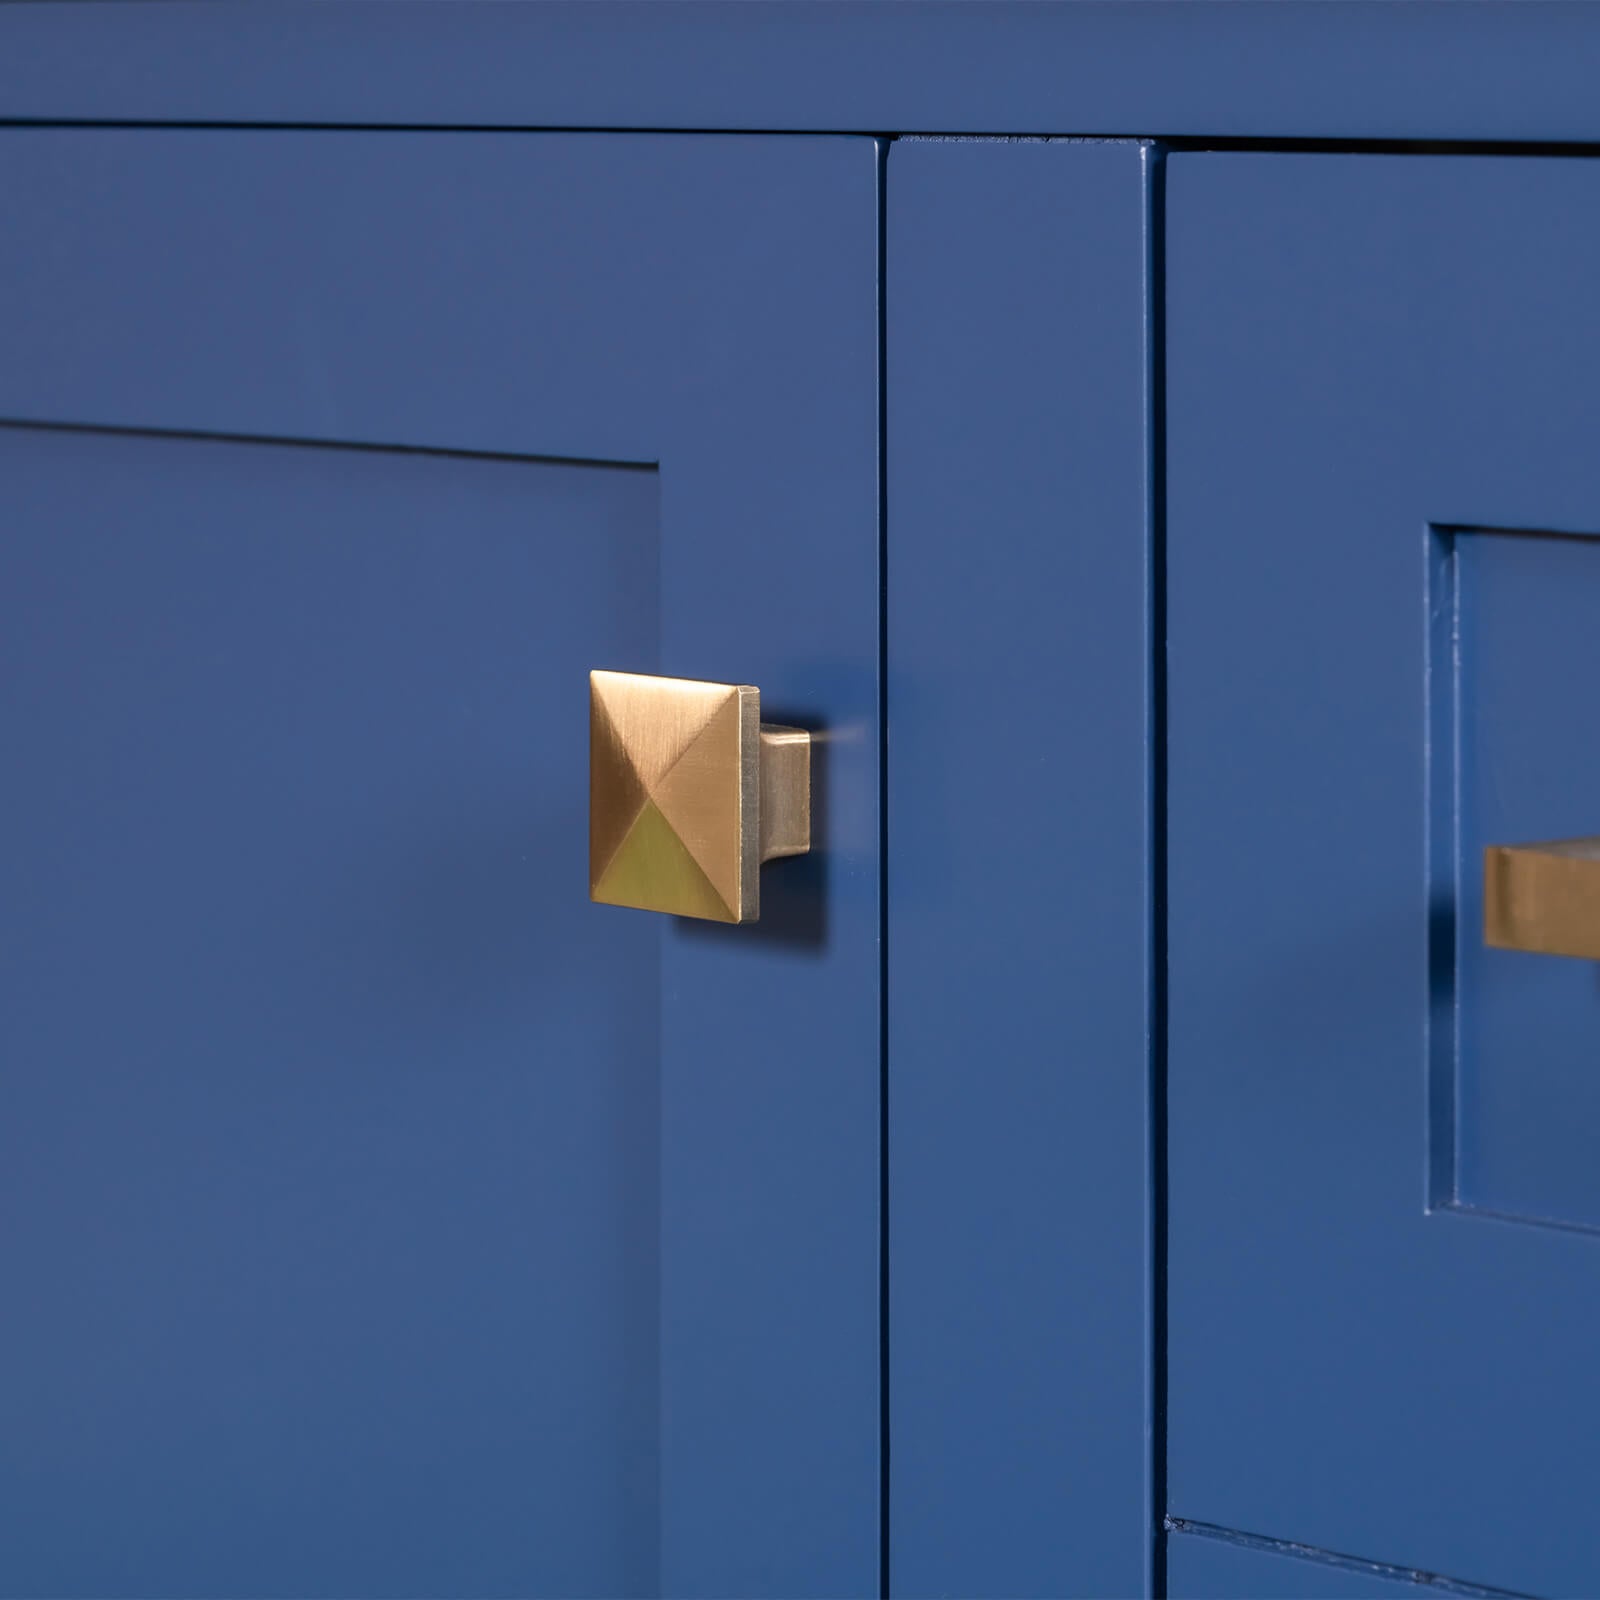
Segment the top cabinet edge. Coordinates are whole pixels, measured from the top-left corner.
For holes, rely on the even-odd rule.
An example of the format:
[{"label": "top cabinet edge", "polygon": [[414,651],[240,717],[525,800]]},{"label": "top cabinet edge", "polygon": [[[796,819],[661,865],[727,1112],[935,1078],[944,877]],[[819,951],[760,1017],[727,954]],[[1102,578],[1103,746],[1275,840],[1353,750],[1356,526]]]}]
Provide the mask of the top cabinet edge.
[{"label": "top cabinet edge", "polygon": [[17,0],[0,6],[0,121],[488,128],[1077,135],[1146,138],[1600,144],[1600,5],[1593,0],[753,0],[229,0]]}]

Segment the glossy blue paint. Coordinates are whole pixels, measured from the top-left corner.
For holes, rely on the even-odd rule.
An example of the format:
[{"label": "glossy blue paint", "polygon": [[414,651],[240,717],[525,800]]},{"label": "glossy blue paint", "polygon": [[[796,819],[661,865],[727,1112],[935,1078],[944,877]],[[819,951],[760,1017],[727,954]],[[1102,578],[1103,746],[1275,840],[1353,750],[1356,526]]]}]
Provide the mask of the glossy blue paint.
[{"label": "glossy blue paint", "polygon": [[[15,1200],[9,1203],[2,1583],[7,1593],[870,1593],[878,1575],[878,153],[872,141],[13,129],[0,134],[0,418],[30,422],[636,463],[654,471],[11,430],[4,598],[8,737],[8,835],[30,846],[8,864],[5,985]],[[768,876],[758,928],[705,933],[586,903],[582,669],[601,661],[761,683],[769,709],[831,730],[820,781],[826,848]]]},{"label": "glossy blue paint", "polygon": [[226,9],[177,3],[13,3],[0,7],[0,116],[38,118],[568,127],[1357,138],[1596,139],[1600,123],[1592,86],[1600,70],[1600,10],[1587,0],[1412,0],[1401,6],[1346,0],[939,0],[885,5],[878,0],[651,0],[581,5],[562,0],[418,0],[377,9],[363,0],[235,0]]},{"label": "glossy blue paint", "polygon": [[1146,1289],[1149,885],[1145,259],[1152,151],[1130,143],[898,141],[888,159],[889,642],[890,1581],[894,1594],[1142,1594],[1152,1539],[1144,1427],[1150,1359]]},{"label": "glossy blue paint", "polygon": [[[1600,498],[1593,378],[1600,356],[1592,287],[1600,276],[1600,169],[1588,160],[1198,153],[1171,157],[1167,243],[1170,631],[1170,1502],[1172,1514],[1525,1593],[1593,1593],[1600,1571],[1590,1516],[1597,1480],[1593,1328],[1600,1315],[1600,1239],[1429,1204],[1430,1047],[1453,1021],[1457,977],[1437,954],[1455,911],[1438,871],[1452,854],[1429,783],[1430,651],[1440,529],[1594,530]],[[1591,684],[1552,666],[1582,628],[1577,569],[1470,532],[1457,549],[1478,540],[1463,619],[1463,717],[1503,742],[1529,714],[1550,735],[1584,724]],[[1476,958],[1462,963],[1461,983],[1492,985],[1499,1018],[1481,1034],[1506,1081],[1548,1086],[1572,1060],[1518,1068],[1548,1030],[1538,994]],[[1573,1111],[1525,1104],[1519,1122],[1498,1128],[1530,1160],[1561,1157],[1570,1135],[1544,1119]],[[1570,777],[1555,750],[1540,771],[1505,777],[1519,820]],[[1593,1007],[1562,1006],[1561,1055],[1580,1056]],[[1497,1115],[1480,1083],[1468,1110]]]},{"label": "glossy blue paint", "polygon": [[1443,1600],[1448,1595],[1485,1595],[1492,1591],[1451,1584],[1414,1581],[1396,1571],[1349,1559],[1317,1557],[1309,1553],[1272,1547],[1263,1541],[1248,1541],[1179,1531],[1171,1534],[1168,1541],[1168,1594],[1175,1600]]}]

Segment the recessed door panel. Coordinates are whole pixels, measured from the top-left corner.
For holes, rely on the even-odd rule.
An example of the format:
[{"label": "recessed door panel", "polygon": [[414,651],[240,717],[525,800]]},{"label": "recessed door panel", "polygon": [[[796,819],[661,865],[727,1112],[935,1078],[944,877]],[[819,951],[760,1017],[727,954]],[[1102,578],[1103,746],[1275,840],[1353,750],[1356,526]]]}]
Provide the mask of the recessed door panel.
[{"label": "recessed door panel", "polygon": [[1435,606],[1435,706],[1449,721],[1435,720],[1429,741],[1434,823],[1443,849],[1435,905],[1456,905],[1453,972],[1442,959],[1433,1070],[1435,1081],[1435,1202],[1560,1226],[1600,1230],[1600,969],[1592,961],[1488,947],[1484,938],[1484,850],[1494,846],[1590,835],[1600,790],[1600,743],[1588,735],[1591,720],[1582,703],[1588,686],[1600,684],[1600,538],[1533,530],[1476,529],[1441,532],[1442,588]]},{"label": "recessed door panel", "polygon": [[583,826],[570,775],[586,765],[588,656],[653,664],[659,606],[653,583],[616,580],[656,569],[655,472],[363,451],[0,429],[7,530],[0,544],[0,741],[4,747],[4,1116],[0,1124],[8,1390],[0,1446],[5,1580],[15,1593],[228,1593],[246,1552],[259,1593],[641,1593],[655,1584],[658,1502],[659,926],[565,912],[584,901]]}]

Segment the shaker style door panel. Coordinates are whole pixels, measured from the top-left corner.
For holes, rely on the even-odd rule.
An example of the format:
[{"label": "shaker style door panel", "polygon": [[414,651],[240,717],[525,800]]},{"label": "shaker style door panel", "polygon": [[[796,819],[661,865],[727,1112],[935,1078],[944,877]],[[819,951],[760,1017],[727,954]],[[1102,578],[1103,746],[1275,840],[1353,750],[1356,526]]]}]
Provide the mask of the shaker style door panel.
[{"label": "shaker style door panel", "polygon": [[[142,1593],[447,1592],[504,1586],[517,1567],[564,1590],[645,1593],[655,1580],[659,1091],[652,1066],[661,1019],[655,941],[648,923],[617,932],[586,916],[558,939],[548,921],[571,895],[569,761],[584,756],[586,651],[640,652],[655,634],[654,587],[613,581],[657,537],[656,474],[642,470],[10,428],[0,431],[9,525],[0,546],[0,721],[6,744],[4,1270],[8,1293],[1,1572],[8,1592]],[[551,582],[549,548],[568,539],[582,548]]]},{"label": "shaker style door panel", "polygon": [[[0,795],[0,1280],[0,1594],[37,1596],[865,1594],[877,1587],[879,1514],[878,150],[867,140],[19,129],[0,133],[0,733],[7,769]],[[818,850],[768,870],[758,924],[724,929],[589,903],[587,672],[596,667],[759,684],[768,716],[833,734],[815,772]]]},{"label": "shaker style door panel", "polygon": [[1169,1509],[1174,1517],[1518,1593],[1594,1593],[1600,1577],[1592,1510],[1600,1485],[1593,1331],[1600,1318],[1600,991],[1591,962],[1483,945],[1484,848],[1600,833],[1600,759],[1589,727],[1600,670],[1600,312],[1600,169],[1587,159],[1186,153],[1170,161],[1168,232],[1170,875]]}]

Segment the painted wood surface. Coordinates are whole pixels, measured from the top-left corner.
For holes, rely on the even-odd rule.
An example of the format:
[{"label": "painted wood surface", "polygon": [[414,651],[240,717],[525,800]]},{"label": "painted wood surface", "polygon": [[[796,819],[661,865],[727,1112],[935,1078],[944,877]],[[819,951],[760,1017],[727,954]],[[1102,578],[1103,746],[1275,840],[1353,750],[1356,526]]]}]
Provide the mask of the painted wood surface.
[{"label": "painted wood surface", "polygon": [[226,7],[106,0],[68,5],[28,0],[0,7],[0,117],[482,126],[1414,139],[1595,140],[1600,126],[1593,85],[1600,72],[1600,8],[1585,0],[1130,0],[945,0],[884,5],[880,0],[606,0],[421,0],[379,7],[364,0],[235,0]]},{"label": "painted wood surface", "polygon": [[[1558,1093],[1575,1060],[1594,1067],[1593,1005],[1567,995],[1553,1012],[1508,975],[1523,955],[1455,961],[1453,936],[1473,942],[1474,821],[1430,732],[1451,649],[1438,650],[1440,529],[1600,532],[1594,373],[1600,362],[1600,170],[1585,160],[1262,154],[1171,156],[1167,239],[1170,643],[1170,1510],[1175,1515],[1524,1593],[1592,1593],[1600,1577],[1589,1507],[1600,1487],[1592,1329],[1600,1315],[1600,1242],[1590,1226],[1537,1226],[1466,1211],[1438,1191],[1433,1160],[1452,1104],[1493,1119],[1498,1101],[1438,1043],[1453,1028],[1478,1029],[1485,984],[1497,986],[1492,1029],[1464,1036],[1463,1056],[1534,1092],[1503,1132],[1527,1162],[1566,1159],[1593,1097]],[[1509,668],[1518,648],[1532,662],[1594,615],[1600,575],[1580,541],[1568,562],[1475,565],[1457,647],[1485,672],[1463,678],[1462,729],[1509,734],[1523,715],[1554,738],[1584,726],[1592,686],[1582,671],[1546,673],[1537,690]],[[1544,766],[1499,765],[1507,819],[1578,804],[1556,750]],[[1552,1026],[1559,1058],[1538,1057]]]},{"label": "painted wood surface", "polygon": [[[878,151],[872,141],[12,129],[0,134],[0,419],[102,431],[10,429],[2,639],[9,781],[3,1025],[7,1032],[3,1587],[10,1594],[869,1593],[879,1573]],[[600,663],[761,684],[769,712],[828,730],[820,854],[769,879],[757,928],[702,932],[587,903],[585,670]],[[195,442],[194,433],[315,445]]]},{"label": "painted wood surface", "polygon": [[1146,256],[1155,153],[1136,144],[901,140],[888,158],[889,660],[890,1579],[894,1594],[1102,1595],[1144,1593],[1153,1532],[1147,1476],[1148,1003],[1151,941],[1149,717]]},{"label": "painted wood surface", "polygon": [[0,722],[8,758],[3,944],[5,1365],[0,1582],[6,1594],[648,1593],[657,1583],[659,1495],[659,940],[648,922],[621,927],[555,910],[583,899],[571,852],[584,820],[565,768],[584,761],[588,719],[575,688],[595,647],[632,658],[655,648],[656,585],[615,582],[657,542],[655,472],[343,449],[0,428],[9,517],[0,550]]}]

